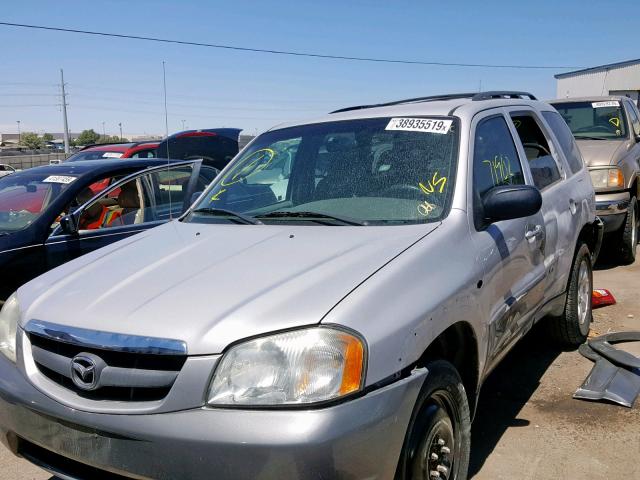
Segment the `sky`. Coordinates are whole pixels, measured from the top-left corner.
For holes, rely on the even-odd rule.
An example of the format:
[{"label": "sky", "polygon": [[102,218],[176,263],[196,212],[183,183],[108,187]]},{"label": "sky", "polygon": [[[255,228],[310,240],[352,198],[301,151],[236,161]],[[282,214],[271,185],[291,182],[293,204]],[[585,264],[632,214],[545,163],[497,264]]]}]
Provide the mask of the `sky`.
[{"label": "sky", "polygon": [[0,133],[16,133],[19,120],[21,131],[62,132],[60,71],[63,67],[67,87],[69,128],[73,133],[90,128],[116,136],[121,122],[124,135],[165,134],[162,71],[162,61],[166,63],[168,133],[190,128],[237,127],[252,135],[282,122],[314,117],[340,107],[436,94],[501,89],[530,91],[540,98],[555,97],[555,74],[579,68],[638,58],[637,3],[629,0],[615,2],[571,0],[524,2],[504,1],[380,0],[270,0],[265,2],[197,0],[22,1],[1,10],[0,21],[41,25],[247,47],[352,56],[443,62],[533,65],[568,67],[536,70],[475,68],[374,63],[285,56],[109,38],[0,26]]}]

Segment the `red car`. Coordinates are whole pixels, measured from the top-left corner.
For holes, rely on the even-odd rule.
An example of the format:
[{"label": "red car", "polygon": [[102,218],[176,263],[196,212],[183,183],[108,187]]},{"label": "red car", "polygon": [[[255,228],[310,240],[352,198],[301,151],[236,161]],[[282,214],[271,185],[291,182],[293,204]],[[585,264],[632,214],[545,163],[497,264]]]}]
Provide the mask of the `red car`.
[{"label": "red car", "polygon": [[135,143],[107,144],[89,146],[66,159],[65,162],[70,162],[84,160],[89,160],[109,158],[156,158],[156,149],[160,142],[139,142]]}]

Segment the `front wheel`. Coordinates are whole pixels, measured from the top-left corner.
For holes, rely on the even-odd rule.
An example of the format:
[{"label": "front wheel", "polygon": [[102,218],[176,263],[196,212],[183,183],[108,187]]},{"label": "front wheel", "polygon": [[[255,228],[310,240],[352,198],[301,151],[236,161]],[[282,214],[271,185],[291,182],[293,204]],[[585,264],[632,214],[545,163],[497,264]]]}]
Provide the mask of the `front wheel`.
[{"label": "front wheel", "polygon": [[624,226],[621,233],[620,246],[620,260],[626,264],[630,264],[635,261],[637,244],[638,242],[638,205],[636,197],[632,197],[630,201]]},{"label": "front wheel", "polygon": [[461,378],[455,368],[448,362],[440,360],[426,364],[428,374],[415,406],[403,447],[395,480],[467,480],[471,437],[470,430],[471,426],[469,404]]},{"label": "front wheel", "polygon": [[585,342],[587,339],[592,319],[592,294],[593,286],[591,257],[588,246],[584,243],[579,245],[570,274],[564,311],[562,316],[549,319],[550,332],[556,341],[567,346],[576,347]]}]

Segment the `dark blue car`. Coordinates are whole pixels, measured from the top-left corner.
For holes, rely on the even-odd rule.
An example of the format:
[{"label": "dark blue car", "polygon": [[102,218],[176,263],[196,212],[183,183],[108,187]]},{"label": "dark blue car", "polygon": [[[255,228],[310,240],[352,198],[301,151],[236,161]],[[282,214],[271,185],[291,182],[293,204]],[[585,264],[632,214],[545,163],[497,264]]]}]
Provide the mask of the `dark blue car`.
[{"label": "dark blue car", "polygon": [[104,160],[84,161],[39,167],[14,173],[0,179],[0,302],[19,286],[44,272],[78,256],[158,225],[178,216],[188,208],[193,194],[204,189],[217,173],[217,169],[202,164],[202,160],[174,161],[148,159]]}]

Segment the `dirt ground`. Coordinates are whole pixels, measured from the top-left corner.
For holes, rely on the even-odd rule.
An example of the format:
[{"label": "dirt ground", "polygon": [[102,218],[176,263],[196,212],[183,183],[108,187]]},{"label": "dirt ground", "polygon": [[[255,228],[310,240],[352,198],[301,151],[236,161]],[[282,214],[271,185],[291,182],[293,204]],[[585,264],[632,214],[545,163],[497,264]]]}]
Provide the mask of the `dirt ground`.
[{"label": "dirt ground", "polygon": [[[572,395],[585,379],[593,364],[575,351],[561,351],[548,342],[543,330],[537,328],[521,342],[492,374],[483,387],[480,403],[473,429],[470,477],[476,480],[503,480],[612,479],[640,479],[640,400],[630,409],[608,404],[573,400]],[[593,331],[597,334],[621,330],[640,330],[640,260],[633,265],[623,267],[599,266],[594,274],[595,288],[609,288],[618,300],[617,305],[594,311]],[[27,462],[16,458],[0,446],[0,480],[47,480],[49,476]],[[640,345],[629,345],[628,350],[640,355]]]}]

